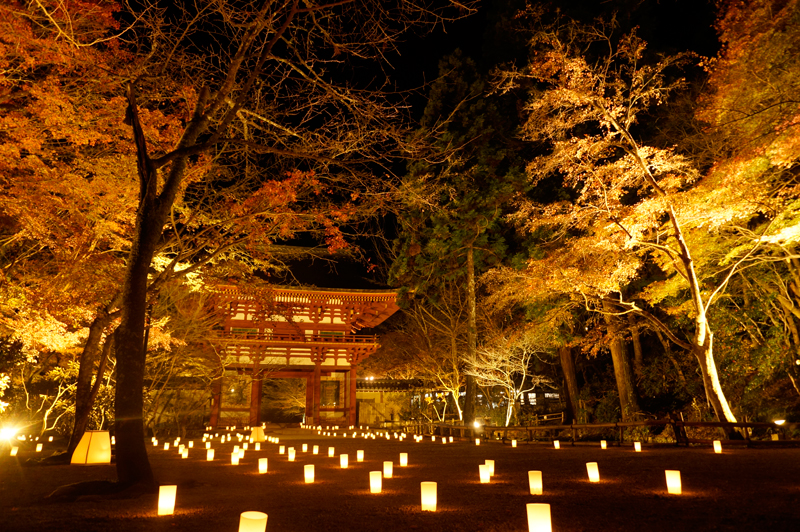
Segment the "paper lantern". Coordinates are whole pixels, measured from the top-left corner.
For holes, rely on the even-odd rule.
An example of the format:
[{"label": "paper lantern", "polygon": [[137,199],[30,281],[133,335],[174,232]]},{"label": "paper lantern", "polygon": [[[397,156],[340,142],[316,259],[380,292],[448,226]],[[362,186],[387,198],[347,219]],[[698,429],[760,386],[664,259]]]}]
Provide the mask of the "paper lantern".
[{"label": "paper lantern", "polygon": [[245,451],[244,449],[240,449],[238,452],[239,457],[240,461],[242,458],[243,460],[245,455]]},{"label": "paper lantern", "polygon": [[341,454],[340,457],[340,467],[343,469],[348,467],[348,455],[346,454]]},{"label": "paper lantern", "polygon": [[248,450],[249,446],[249,442],[245,442],[242,447],[244,450]]},{"label": "paper lantern", "polygon": [[238,532],[265,532],[267,524],[268,515],[264,513],[255,511],[248,511],[240,514],[240,519]]},{"label": "paper lantern", "polygon": [[51,436],[48,438],[48,442],[52,442],[53,440],[53,436]]},{"label": "paper lantern", "polygon": [[550,505],[542,503],[528,503],[526,506],[528,522],[528,528],[529,532],[552,532],[551,518],[550,513]]},{"label": "paper lantern", "polygon": [[234,465],[238,465],[239,463],[240,457],[238,452],[233,452],[231,455],[231,464]]},{"label": "paper lantern", "polygon": [[722,450],[721,441],[717,440],[716,439],[713,443],[714,452],[718,454],[722,453]]},{"label": "paper lantern", "polygon": [[234,453],[238,453],[240,449],[241,448],[237,445],[233,447],[233,451]]},{"label": "paper lantern", "polygon": [[158,440],[154,439],[153,442],[153,446],[156,447],[158,446]]},{"label": "paper lantern", "polygon": [[595,462],[586,463],[587,471],[590,482],[594,483],[599,482],[599,475],[598,464]]},{"label": "paper lantern", "polygon": [[257,442],[255,444],[255,449],[256,451],[260,451],[261,449],[260,444],[261,443]]},{"label": "paper lantern", "polygon": [[558,440],[554,440],[553,444],[555,449],[560,449],[560,441]]},{"label": "paper lantern", "polygon": [[181,454],[182,459],[184,459],[188,458],[188,448],[184,448]]},{"label": "paper lantern", "polygon": [[370,471],[370,493],[381,493],[382,489],[382,471]]},{"label": "paper lantern", "polygon": [[111,439],[111,444],[114,445],[116,444],[115,437],[116,436],[112,436]]},{"label": "paper lantern", "polygon": [[305,483],[313,483],[314,481],[315,470],[313,464],[308,464],[304,466],[304,475]]},{"label": "paper lantern", "polygon": [[161,485],[159,489],[158,508],[157,512],[159,516],[164,515],[172,515],[174,512],[177,485]]},{"label": "paper lantern", "polygon": [[431,441],[435,442],[436,440],[436,436],[431,436]]},{"label": "paper lantern", "polygon": [[607,449],[607,442],[606,440],[602,440],[601,439],[600,444],[601,449]]},{"label": "paper lantern", "polygon": [[477,438],[475,440],[475,445],[478,446],[480,445],[480,440],[481,439]]},{"label": "paper lantern", "polygon": [[393,462],[391,461],[384,461],[383,464],[383,474],[384,478],[392,478],[393,474]]},{"label": "paper lantern", "polygon": [[12,446],[10,450],[10,456],[17,456],[17,455],[19,448],[18,446]]},{"label": "paper lantern", "polygon": [[666,479],[668,494],[673,494],[680,495],[682,491],[680,473],[680,471],[676,470],[665,470]]},{"label": "paper lantern", "polygon": [[771,434],[771,441],[779,441],[780,437],[780,435],[776,433],[772,433],[774,434]]},{"label": "paper lantern", "polygon": [[491,475],[490,474],[490,469],[488,464],[479,464],[479,471],[480,483],[489,483]]},{"label": "paper lantern", "polygon": [[517,440],[515,439],[514,438],[511,442],[512,449],[517,447]]},{"label": "paper lantern", "polygon": [[86,431],[81,438],[71,458],[71,464],[83,464],[87,465],[94,464],[109,464],[111,460],[111,447],[109,433],[108,431]]},{"label": "paper lantern", "polygon": [[38,443],[36,447],[36,452],[41,452],[43,448],[43,444],[42,443]]},{"label": "paper lantern", "polygon": [[437,483],[428,481],[426,482],[421,482],[421,511],[436,511],[437,501]]},{"label": "paper lantern", "polygon": [[214,459],[215,454],[215,450],[211,448],[208,448],[207,451],[207,461],[213,461]]},{"label": "paper lantern", "polygon": [[193,448],[193,441],[189,441],[188,444],[188,448]]},{"label": "paper lantern", "polygon": [[167,449],[168,451],[170,446],[169,442],[165,442],[164,445],[163,449],[166,451]]},{"label": "paper lantern", "polygon": [[187,447],[183,444],[180,444],[178,447],[178,452],[182,454],[184,450]]},{"label": "paper lantern", "polygon": [[363,462],[364,458],[364,451],[362,450],[357,450],[357,462]]},{"label": "paper lantern", "polygon": [[268,459],[266,458],[259,458],[258,463],[258,469],[260,474],[264,474],[267,472],[268,468]]},{"label": "paper lantern", "polygon": [[285,446],[281,445],[280,447],[279,445],[279,454],[285,454]]},{"label": "paper lantern", "polygon": [[453,443],[453,441],[454,441],[452,436],[448,436],[450,437],[448,439],[449,443]]},{"label": "paper lantern", "polygon": [[308,451],[308,445],[306,444],[302,444],[302,452],[305,453]]},{"label": "paper lantern", "polygon": [[262,427],[254,427],[251,431],[250,435],[251,441],[256,442],[265,442],[265,436],[264,431]]},{"label": "paper lantern", "polygon": [[529,486],[531,495],[541,495],[543,492],[542,475],[541,471],[528,471],[529,482]]},{"label": "paper lantern", "polygon": [[335,454],[334,447],[328,447],[328,457],[334,457]]},{"label": "paper lantern", "polygon": [[399,464],[402,467],[406,467],[408,463],[408,454],[406,453],[400,453]]},{"label": "paper lantern", "polygon": [[211,447],[211,443],[212,442],[209,441],[205,442],[205,447],[206,449],[210,449]]},{"label": "paper lantern", "polygon": [[314,445],[312,449],[312,454],[317,455],[319,452],[319,447],[318,445]]},{"label": "paper lantern", "polygon": [[291,446],[288,450],[288,461],[292,462],[295,461],[295,449],[292,447]]},{"label": "paper lantern", "polygon": [[489,476],[493,476],[495,472],[495,464],[494,460],[485,460],[485,465],[487,465],[489,470]]},{"label": "paper lantern", "polygon": [[641,442],[637,442],[639,441],[635,442],[634,443],[634,448],[635,452],[641,452]]}]

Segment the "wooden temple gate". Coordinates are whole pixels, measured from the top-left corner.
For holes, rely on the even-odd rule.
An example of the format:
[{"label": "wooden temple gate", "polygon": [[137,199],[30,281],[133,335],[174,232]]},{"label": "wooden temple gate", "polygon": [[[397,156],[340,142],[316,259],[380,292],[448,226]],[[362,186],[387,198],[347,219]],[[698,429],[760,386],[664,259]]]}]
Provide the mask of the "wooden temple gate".
[{"label": "wooden temple gate", "polygon": [[300,378],[306,380],[306,423],[356,425],[356,381],[358,364],[379,348],[377,336],[355,334],[359,329],[377,326],[397,310],[396,293],[391,291],[276,288],[260,292],[241,290],[234,286],[220,287],[217,300],[224,317],[223,329],[214,341],[220,355],[223,370],[222,376],[213,383],[213,398],[210,424],[215,427],[219,425],[236,424],[245,420],[252,426],[260,423],[263,378]]}]

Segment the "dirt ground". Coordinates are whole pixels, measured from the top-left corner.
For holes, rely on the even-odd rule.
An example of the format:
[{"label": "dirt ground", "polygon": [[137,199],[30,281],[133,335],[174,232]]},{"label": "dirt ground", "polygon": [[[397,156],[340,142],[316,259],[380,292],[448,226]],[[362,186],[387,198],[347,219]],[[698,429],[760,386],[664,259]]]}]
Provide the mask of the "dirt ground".
[{"label": "dirt ground", "polygon": [[[273,429],[267,434],[280,438],[280,444],[298,449],[295,462],[278,453],[278,444],[264,443],[261,451],[248,450],[238,466],[230,465],[230,454],[237,439],[223,445],[215,441],[217,460],[208,463],[198,438],[187,460],[175,452],[149,447],[152,467],[160,484],[178,484],[175,513],[171,516],[156,516],[157,496],[152,493],[128,500],[96,495],[82,497],[73,502],[48,502],[43,499],[61,485],[92,480],[115,480],[114,465],[84,466],[56,465],[23,465],[26,459],[43,455],[24,446],[17,457],[9,457],[8,447],[0,444],[0,531],[191,531],[236,532],[240,512],[254,510],[269,514],[267,532],[398,531],[527,531],[526,502],[550,503],[553,532],[604,531],[771,531],[800,531],[800,449],[775,446],[768,448],[725,448],[720,456],[709,447],[646,447],[638,454],[629,446],[600,449],[597,444],[563,445],[560,451],[545,443],[520,444],[517,448],[500,442],[440,444],[426,441],[323,437],[308,429]],[[435,513],[420,510],[420,481],[438,482],[438,507]],[[388,459],[394,462],[394,478],[384,479],[382,494],[369,493],[369,471],[380,470]],[[666,494],[665,469],[680,469],[683,483],[682,495]],[[529,495],[528,470],[542,470],[544,495]],[[488,459],[495,460],[495,475],[489,484],[479,483],[478,465]],[[598,462],[601,480],[594,485],[587,480],[585,462]],[[303,483],[303,465],[315,464],[315,483]],[[258,475],[257,460],[268,457],[268,473]],[[350,466],[341,470],[338,456],[348,453]],[[408,452],[408,467],[398,467],[400,452]],[[44,454],[56,452],[58,444],[45,444]],[[365,450],[365,461],[356,462],[356,450]],[[329,445],[335,448],[335,459],[326,456]],[[313,444],[320,446],[320,455],[312,455]],[[309,444],[309,452],[301,453],[302,443]]]}]

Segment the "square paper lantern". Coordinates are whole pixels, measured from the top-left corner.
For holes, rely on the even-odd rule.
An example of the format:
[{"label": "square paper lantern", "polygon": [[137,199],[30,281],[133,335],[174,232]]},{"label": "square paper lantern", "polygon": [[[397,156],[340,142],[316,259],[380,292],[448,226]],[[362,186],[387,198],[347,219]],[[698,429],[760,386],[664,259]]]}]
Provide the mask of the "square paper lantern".
[{"label": "square paper lantern", "polygon": [[426,482],[421,482],[421,511],[436,511],[437,501],[437,483],[428,481]]},{"label": "square paper lantern", "polygon": [[188,448],[184,448],[185,449],[181,452],[181,456],[183,460],[184,459],[188,458]]},{"label": "square paper lantern", "polygon": [[255,445],[255,449],[256,451],[260,451],[261,450],[260,443],[261,442],[257,442],[253,445]]},{"label": "square paper lantern", "polygon": [[357,450],[357,462],[363,462],[364,458],[364,451],[362,450]]},{"label": "square paper lantern", "polygon": [[259,458],[258,463],[259,470],[259,474],[264,474],[267,472],[268,468],[268,459],[266,458]]},{"label": "square paper lantern", "polygon": [[251,441],[256,442],[262,442],[266,441],[264,432],[263,428],[259,426],[260,427],[255,427],[251,429],[251,433],[250,435]]},{"label": "square paper lantern", "polygon": [[541,495],[543,492],[542,475],[541,471],[528,471],[529,482],[529,486],[531,495]]},{"label": "square paper lantern", "polygon": [[641,442],[637,442],[639,441],[635,442],[634,443],[634,448],[635,452],[641,452]]},{"label": "square paper lantern", "polygon": [[717,440],[716,439],[713,443],[714,452],[718,454],[720,454],[722,451],[721,441]]},{"label": "square paper lantern", "polygon": [[334,457],[335,454],[334,447],[328,447],[328,457]]},{"label": "square paper lantern", "polygon": [[383,464],[383,474],[384,478],[392,478],[393,474],[393,462],[391,461],[384,461]]},{"label": "square paper lantern", "polygon": [[188,448],[193,448],[193,441],[189,441],[188,444]]},{"label": "square paper lantern", "polygon": [[381,493],[382,489],[382,471],[370,471],[370,493]]},{"label": "square paper lantern", "polygon": [[477,438],[475,440],[475,445],[478,446],[480,445],[480,440],[481,439]]},{"label": "square paper lantern", "polygon": [[205,447],[206,449],[210,449],[211,447],[211,443],[210,441],[206,441],[205,443]]},{"label": "square paper lantern", "polygon": [[526,506],[528,522],[528,528],[529,532],[552,532],[552,529],[550,513],[550,505],[542,503],[528,503]]},{"label": "square paper lantern", "polygon": [[239,463],[240,457],[238,452],[233,452],[231,455],[231,465],[238,465]]},{"label": "square paper lantern", "polygon": [[308,444],[302,444],[302,452],[305,453],[308,451]]},{"label": "square paper lantern", "polygon": [[340,466],[343,470],[344,469],[348,467],[348,455],[346,454],[341,454],[340,457]]},{"label": "square paper lantern", "polygon": [[285,446],[281,445],[280,447],[279,445],[279,454],[285,454]]},{"label": "square paper lantern", "polygon": [[165,442],[164,445],[163,449],[166,451],[167,450],[169,450],[170,444],[169,442]]},{"label": "square paper lantern", "polygon": [[157,513],[159,516],[164,515],[172,515],[174,511],[177,485],[160,485],[159,490],[158,509]]},{"label": "square paper lantern", "polygon": [[248,450],[249,448],[249,442],[244,442],[242,447],[244,450]]},{"label": "square paper lantern", "polygon": [[515,439],[514,438],[511,442],[512,448],[516,448],[517,446],[517,440]]},{"label": "square paper lantern", "polygon": [[485,465],[487,465],[489,472],[489,476],[493,476],[495,472],[495,464],[494,460],[487,460],[489,459],[485,460]]},{"label": "square paper lantern", "polygon": [[38,443],[36,447],[36,452],[41,452],[43,448],[43,444],[42,443]]},{"label": "square paper lantern", "polygon": [[607,442],[606,440],[602,440],[601,439],[600,444],[601,449],[607,449]]},{"label": "square paper lantern", "polygon": [[304,475],[305,483],[313,483],[314,481],[315,470],[313,464],[308,464],[304,466]]},{"label": "square paper lantern", "polygon": [[319,452],[319,447],[318,445],[314,445],[312,449],[312,454],[317,455]]},{"label": "square paper lantern", "polygon": [[490,474],[490,470],[488,464],[479,464],[479,471],[480,483],[489,483],[491,475]]},{"label": "square paper lantern", "polygon": [[266,530],[268,515],[262,512],[250,511],[240,513],[240,520],[238,532],[265,532]]},{"label": "square paper lantern", "polygon": [[12,446],[10,450],[10,456],[12,456],[12,457],[17,455],[19,448],[18,446]]},{"label": "square paper lantern", "polygon": [[402,467],[406,467],[408,463],[408,454],[406,453],[400,453],[399,461],[399,465]]},{"label": "square paper lantern", "polygon": [[71,458],[71,464],[83,464],[87,465],[94,464],[109,464],[111,459],[111,448],[109,431],[86,431],[79,442]]},{"label": "square paper lantern", "polygon": [[680,471],[676,470],[665,470],[668,494],[675,494],[680,495],[682,491],[680,473]]},{"label": "square paper lantern", "polygon": [[558,440],[554,440],[553,444],[555,449],[560,449],[560,441]]},{"label": "square paper lantern", "polygon": [[586,463],[587,471],[590,482],[594,483],[599,482],[599,475],[598,464],[595,462]]},{"label": "square paper lantern", "polygon": [[213,461],[214,459],[215,454],[215,450],[211,448],[207,449],[207,461]]},{"label": "square paper lantern", "polygon": [[293,462],[295,459],[295,454],[296,456],[295,449],[292,447],[291,446],[288,450],[288,461]]}]

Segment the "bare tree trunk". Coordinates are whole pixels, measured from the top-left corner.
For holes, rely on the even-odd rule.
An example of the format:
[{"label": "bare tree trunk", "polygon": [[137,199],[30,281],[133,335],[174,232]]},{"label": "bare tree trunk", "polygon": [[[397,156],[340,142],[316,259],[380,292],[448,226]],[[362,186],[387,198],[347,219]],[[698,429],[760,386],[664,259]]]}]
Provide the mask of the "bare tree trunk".
[{"label": "bare tree trunk", "polygon": [[615,376],[621,407],[622,420],[627,421],[635,418],[639,409],[630,366],[625,345],[620,335],[620,326],[616,317],[612,314],[614,310],[610,303],[603,301],[604,317],[611,338],[610,345]]},{"label": "bare tree trunk", "polygon": [[[475,281],[474,268],[474,250],[471,245],[467,250],[467,276],[468,310],[469,315],[468,326],[468,333],[467,354],[468,360],[475,360],[477,349],[477,329],[476,306]],[[467,425],[473,423],[475,419],[475,405],[477,394],[475,377],[471,375],[466,375],[466,388],[464,410],[464,421]]]},{"label": "bare tree trunk", "polygon": [[572,352],[569,347],[563,346],[558,349],[562,370],[564,375],[566,394],[566,407],[567,405],[566,415],[569,421],[577,419],[577,412],[578,398],[579,394],[575,369],[574,361],[572,357]]},{"label": "bare tree trunk", "polygon": [[635,322],[633,315],[629,315],[629,319],[632,342],[634,350],[634,364],[633,362],[634,373],[638,382],[643,376],[643,352],[639,332],[640,328]]}]

